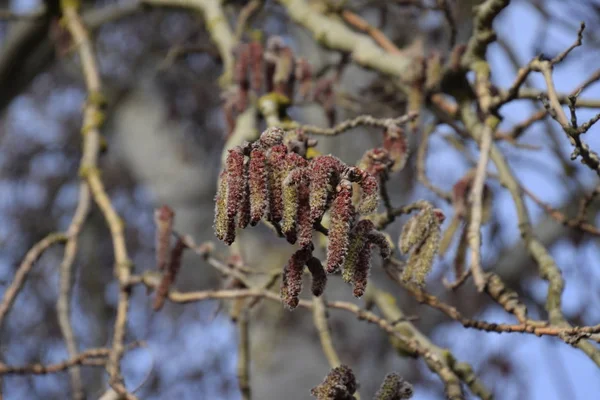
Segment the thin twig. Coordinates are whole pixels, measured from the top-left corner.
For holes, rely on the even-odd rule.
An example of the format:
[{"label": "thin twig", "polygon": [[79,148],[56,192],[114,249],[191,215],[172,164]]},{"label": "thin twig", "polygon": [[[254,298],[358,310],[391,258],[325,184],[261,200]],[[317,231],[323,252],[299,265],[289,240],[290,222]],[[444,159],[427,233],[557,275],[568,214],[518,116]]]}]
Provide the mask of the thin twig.
[{"label": "thin twig", "polygon": [[484,291],[486,284],[481,265],[481,233],[483,193],[487,171],[487,166],[489,159],[489,153],[492,142],[493,134],[492,128],[486,125],[481,136],[480,151],[480,158],[476,170],[470,194],[471,211],[469,220],[468,235],[469,244],[471,249],[471,269],[475,285],[477,289],[480,293]]},{"label": "thin twig", "polygon": [[328,323],[328,316],[324,301],[322,297],[313,296],[313,321],[317,330],[323,351],[331,368],[337,367],[342,364],[334,347]]},{"label": "thin twig", "polygon": [[238,322],[238,333],[239,337],[238,342],[238,355],[237,374],[239,387],[243,400],[251,400],[250,369],[250,361],[249,322],[248,311],[242,312]]},{"label": "thin twig", "polygon": [[324,128],[308,125],[303,125],[298,128],[302,130],[306,133],[321,135],[334,136],[359,126],[366,126],[383,128],[387,128],[405,124],[417,118],[418,114],[414,112],[412,112],[397,118],[375,118],[369,115],[360,116],[350,120],[347,120],[331,128]]},{"label": "thin twig", "polygon": [[[56,306],[59,324],[67,349],[70,358],[75,358],[77,355],[77,344],[70,319],[71,309],[70,305],[73,280],[72,275],[73,265],[77,252],[77,241],[82,227],[89,213],[91,200],[89,187],[84,180],[80,184],[78,205],[75,211],[74,216],[67,231],[68,240],[65,249],[64,257],[60,266],[60,283],[59,296]],[[85,398],[80,369],[76,365],[69,370],[72,386],[73,398],[77,399],[81,399]]]},{"label": "thin twig", "polygon": [[56,244],[67,242],[67,236],[61,233],[52,233],[47,236],[34,245],[27,253],[19,266],[11,283],[5,290],[3,298],[0,304],[0,328],[1,328],[5,318],[12,306],[15,299],[26,280],[29,273],[33,267],[34,263],[38,260],[47,249]]},{"label": "thin twig", "polygon": [[128,399],[137,398],[127,391],[124,385],[120,370],[120,362],[124,352],[123,340],[125,336],[130,293],[126,285],[129,277],[132,264],[128,254],[125,242],[123,222],[115,210],[107,194],[97,166],[100,147],[100,134],[99,130],[102,119],[102,101],[100,76],[95,58],[93,46],[86,29],[78,13],[75,3],[63,0],[61,4],[66,26],[78,50],[88,93],[88,100],[84,110],[84,115],[82,132],[84,137],[82,161],[80,171],[90,188],[94,200],[99,207],[111,232],[115,261],[115,271],[120,287],[113,336],[112,349],[107,366],[111,386],[122,396]]}]

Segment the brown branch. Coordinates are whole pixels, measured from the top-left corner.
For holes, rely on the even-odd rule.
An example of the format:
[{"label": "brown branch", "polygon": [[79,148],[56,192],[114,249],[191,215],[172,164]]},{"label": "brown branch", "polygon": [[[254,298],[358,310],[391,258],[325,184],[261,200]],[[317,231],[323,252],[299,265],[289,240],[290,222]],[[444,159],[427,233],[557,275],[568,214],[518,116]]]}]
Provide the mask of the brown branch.
[{"label": "brown branch", "polygon": [[10,310],[16,297],[23,286],[35,262],[41,257],[44,252],[52,246],[59,243],[63,243],[67,241],[67,236],[61,233],[52,233],[47,236],[34,245],[27,253],[19,266],[11,283],[4,291],[4,295],[0,304],[0,328],[4,321],[4,319]]},{"label": "brown branch", "polygon": [[28,375],[26,374],[40,375],[56,373],[82,365],[103,366],[106,364],[110,349],[106,348],[101,348],[97,349],[92,349],[81,352],[76,356],[62,362],[55,364],[46,365],[40,364],[31,364],[23,366],[11,366],[0,363],[0,375]]},{"label": "brown branch", "polygon": [[384,33],[370,24],[364,19],[358,15],[349,10],[342,10],[341,15],[344,21],[356,29],[367,34],[384,50],[392,54],[401,54],[402,52],[392,41],[388,39]]},{"label": "brown branch", "polygon": [[320,297],[313,296],[313,321],[317,330],[323,351],[331,368],[337,367],[341,365],[341,362],[333,344],[330,331],[328,324],[328,315],[324,300]]},{"label": "brown branch", "polygon": [[125,242],[123,222],[115,210],[106,192],[97,166],[100,147],[100,134],[99,129],[103,119],[102,106],[101,83],[92,43],[78,12],[76,3],[68,0],[63,0],[61,4],[66,26],[78,51],[88,94],[88,99],[84,112],[82,133],[84,137],[83,144],[83,153],[80,169],[80,173],[89,186],[94,200],[100,209],[111,232],[115,261],[115,274],[120,284],[119,297],[113,335],[112,349],[107,366],[111,386],[122,396],[128,399],[136,399],[133,395],[126,391],[120,371],[120,362],[124,352],[123,340],[125,336],[130,293],[125,284],[128,280],[132,263],[129,258]]},{"label": "brown branch", "polygon": [[[76,358],[78,351],[77,344],[71,323],[71,309],[70,305],[72,290],[72,283],[73,279],[72,274],[73,265],[77,252],[78,245],[77,241],[83,225],[89,213],[91,202],[90,192],[89,187],[84,180],[80,184],[78,204],[72,220],[67,232],[68,241],[65,247],[65,251],[63,259],[60,266],[60,282],[59,295],[56,306],[59,324],[67,349],[70,358]],[[85,394],[81,377],[81,372],[77,366],[73,366],[69,371],[74,399],[85,399]]]},{"label": "brown branch", "polygon": [[486,284],[481,265],[481,235],[483,192],[486,178],[489,155],[490,148],[492,144],[493,132],[492,128],[486,125],[481,136],[480,149],[480,158],[476,170],[470,194],[471,211],[469,215],[469,223],[467,235],[471,251],[471,268],[472,274],[476,288],[480,293],[484,291]]},{"label": "brown branch", "polygon": [[585,222],[580,218],[571,219],[564,215],[564,214],[547,203],[544,202],[536,195],[530,190],[524,187],[522,187],[523,192],[529,197],[547,213],[551,217],[558,222],[562,224],[571,228],[578,229],[585,232],[589,233],[595,236],[600,236],[600,230],[593,225],[589,223]]},{"label": "brown branch", "polygon": [[416,119],[418,115],[417,113],[409,113],[405,115],[397,118],[386,118],[380,119],[367,115],[360,116],[350,120],[347,120],[331,128],[324,128],[308,125],[299,126],[300,129],[309,134],[333,136],[340,134],[348,130],[353,129],[359,126],[365,126],[383,128],[388,128],[405,124]]},{"label": "brown branch", "polygon": [[239,387],[243,400],[251,400],[250,369],[250,359],[249,324],[249,317],[247,311],[242,313],[241,317],[238,320],[238,333],[239,337],[238,342],[238,355],[237,374]]}]

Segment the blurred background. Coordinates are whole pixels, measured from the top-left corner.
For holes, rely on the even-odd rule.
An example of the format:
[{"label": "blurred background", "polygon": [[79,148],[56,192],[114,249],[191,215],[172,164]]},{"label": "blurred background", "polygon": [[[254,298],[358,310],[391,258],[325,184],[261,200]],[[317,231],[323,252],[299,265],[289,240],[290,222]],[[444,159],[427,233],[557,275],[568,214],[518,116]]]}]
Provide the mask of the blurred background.
[{"label": "blurred background", "polygon": [[[220,57],[200,14],[186,9],[148,7],[134,1],[102,1],[83,3],[82,13],[92,28],[108,106],[104,133],[109,147],[99,163],[109,195],[126,224],[126,240],[137,272],[155,268],[153,211],[166,203],[176,211],[175,228],[201,241],[212,240],[213,200],[227,130],[218,80],[223,70]],[[86,96],[80,66],[56,17],[14,18],[39,11],[41,0],[1,1],[0,43],[0,294],[5,290],[27,250],[48,233],[67,229],[77,203],[81,113]],[[167,303],[159,313],[151,311],[152,297],[141,287],[133,291],[127,341],[145,340],[147,347],[126,352],[122,371],[130,388],[143,383],[137,394],[144,399],[240,399],[236,378],[237,340],[235,326],[213,301],[184,305]],[[375,262],[371,279],[394,294],[405,314],[419,318],[413,323],[439,346],[449,348],[459,360],[469,362],[498,399],[593,399],[600,393],[600,370],[581,352],[554,338],[472,331],[417,302],[391,282]],[[507,89],[519,68],[540,52],[551,58],[574,42],[580,20],[587,23],[583,44],[554,70],[558,91],[570,92],[600,67],[600,3],[595,0],[550,1],[516,0],[495,21],[499,40],[488,49],[494,83]],[[254,399],[308,399],[310,388],[318,384],[329,370],[310,313],[300,309],[290,312],[276,304],[262,304],[253,311],[251,324],[252,384]],[[68,358],[55,312],[63,250],[59,246],[45,253],[35,266],[0,332],[0,356],[6,364],[53,363]],[[572,148],[558,124],[548,118],[529,127],[520,141],[535,149],[500,144],[522,184],[546,202],[573,215],[580,200],[597,186],[597,177],[586,167],[568,160]],[[110,345],[118,288],[114,278],[111,238],[100,213],[95,208],[81,235],[73,293],[73,326],[80,349]],[[397,355],[380,330],[345,313],[330,313],[333,340],[342,360],[356,371],[363,397],[370,398],[387,372],[397,371],[415,385],[415,399],[443,399],[443,386],[421,361]],[[567,282],[563,298],[565,316],[575,325],[592,325],[600,322],[600,262],[597,239],[552,221],[538,205],[527,201],[539,237],[551,250]],[[482,256],[485,268],[494,269],[525,301],[533,318],[545,318],[543,308],[547,287],[521,245],[514,207],[508,192],[492,179],[494,217],[484,228]],[[429,2],[361,0],[344,3],[385,33],[399,47],[449,53],[447,26],[442,13],[428,8]],[[407,100],[379,75],[351,64],[344,68],[335,89],[337,121],[367,113],[380,117],[404,115]],[[304,29],[293,24],[280,4],[267,0],[249,21],[249,27],[262,31],[265,37],[278,35],[317,71],[339,61],[340,54],[321,49]],[[431,138],[426,166],[429,179],[447,191],[472,166],[465,154],[478,155],[472,142],[461,152],[451,145],[452,129],[442,125]],[[440,281],[448,276],[453,249],[437,263],[426,287],[473,318],[496,322],[512,322],[506,312],[475,291],[470,282],[456,293],[448,293]],[[256,269],[283,266],[293,249],[263,226],[245,230],[240,239],[245,262]],[[42,376],[8,376],[3,379],[4,399],[68,399],[69,379],[67,372]],[[410,136],[412,154],[405,169],[391,177],[390,188],[395,206],[426,198],[452,215],[450,207],[416,181],[415,156],[420,133]],[[320,139],[318,149],[352,163],[381,139],[376,131],[358,128],[338,138]],[[217,272],[198,256],[187,256],[176,285],[182,291],[219,287]],[[536,101],[517,101],[503,108],[503,130],[523,121],[542,106]],[[103,368],[82,367],[87,399],[98,398],[107,388],[107,377]],[[459,43],[467,41],[471,30],[471,8],[477,1],[454,1]],[[300,103],[290,113],[301,122],[324,126],[329,122],[321,106]],[[327,299],[354,301],[346,285],[334,281],[327,289]],[[232,27],[246,1],[229,1],[223,6]],[[600,149],[598,125],[584,136],[591,149]],[[588,87],[581,97],[600,98],[600,84]],[[402,217],[387,230],[394,239],[405,221]],[[527,84],[544,89],[542,76],[532,75]],[[580,110],[580,122],[588,119],[599,110]],[[174,48],[183,49],[179,57],[166,57]],[[596,221],[599,204],[592,204],[590,211]],[[226,254],[225,245],[216,248]]]}]

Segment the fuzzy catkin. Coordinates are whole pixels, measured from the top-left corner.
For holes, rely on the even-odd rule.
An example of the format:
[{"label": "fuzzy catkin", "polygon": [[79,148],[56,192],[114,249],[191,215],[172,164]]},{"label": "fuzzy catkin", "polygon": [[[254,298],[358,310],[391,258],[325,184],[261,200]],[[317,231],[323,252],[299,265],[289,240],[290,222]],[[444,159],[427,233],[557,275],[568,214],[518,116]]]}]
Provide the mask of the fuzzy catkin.
[{"label": "fuzzy catkin", "polygon": [[286,162],[287,146],[280,144],[272,147],[268,154],[267,160],[268,170],[269,198],[269,220],[273,222],[280,222],[283,215],[282,189],[283,181],[286,176]]},{"label": "fuzzy catkin", "polygon": [[327,272],[332,273],[338,270],[343,263],[348,250],[350,228],[355,215],[355,211],[352,202],[352,187],[349,181],[342,181],[339,186],[339,191],[332,204],[331,211],[331,222],[329,230],[329,238],[327,250]]},{"label": "fuzzy catkin", "polygon": [[248,179],[250,192],[250,223],[253,227],[261,220],[266,213],[268,204],[268,194],[267,179],[268,181],[266,162],[266,155],[263,149],[255,149],[251,151],[249,163],[249,175]]},{"label": "fuzzy catkin", "polygon": [[219,176],[217,192],[215,198],[215,211],[214,226],[215,236],[220,240],[224,240],[227,232],[227,186],[226,171],[222,171]]},{"label": "fuzzy catkin", "polygon": [[321,218],[327,207],[330,194],[329,189],[331,185],[337,185],[336,178],[344,167],[342,162],[334,156],[327,155],[317,157],[313,160],[312,164],[310,188],[310,199],[311,219],[314,223]]},{"label": "fuzzy catkin", "polygon": [[353,282],[353,294],[357,299],[363,296],[366,289],[371,264],[370,263],[371,252],[372,248],[372,243],[366,242],[358,253],[357,262],[353,272],[352,280]]},{"label": "fuzzy catkin", "polygon": [[311,390],[311,395],[317,398],[317,400],[354,400],[355,398],[354,394],[358,388],[358,384],[355,376],[352,370],[347,366],[343,364],[334,368],[328,373],[323,382]]},{"label": "fuzzy catkin", "polygon": [[251,212],[249,174],[249,162],[244,163],[244,171],[242,179],[243,181],[243,185],[242,196],[240,200],[240,206],[238,212],[238,224],[237,224],[240,229],[245,229],[250,222],[251,218]]},{"label": "fuzzy catkin", "polygon": [[409,400],[413,395],[413,386],[397,373],[391,373],[385,376],[383,383],[375,395],[375,400]]},{"label": "fuzzy catkin", "polygon": [[355,227],[352,230],[350,236],[348,250],[344,262],[342,270],[342,277],[345,282],[352,282],[354,271],[358,262],[359,254],[365,245],[367,238],[367,233],[374,229],[374,225],[372,221],[364,219],[357,223]]},{"label": "fuzzy catkin", "polygon": [[302,289],[302,277],[305,264],[311,256],[311,253],[309,249],[300,249],[293,254],[284,269],[282,280],[281,293],[281,297],[285,304],[291,309],[296,308],[299,302],[299,295]]},{"label": "fuzzy catkin", "polygon": [[379,203],[379,186],[377,178],[370,174],[364,171],[363,177],[359,184],[361,188],[361,195],[360,202],[357,209],[360,214],[369,214],[376,211],[377,207]]},{"label": "fuzzy catkin", "polygon": [[315,257],[311,257],[306,263],[306,265],[312,275],[312,282],[311,291],[314,296],[320,296],[324,292],[327,281],[327,276],[323,267],[319,259]]}]

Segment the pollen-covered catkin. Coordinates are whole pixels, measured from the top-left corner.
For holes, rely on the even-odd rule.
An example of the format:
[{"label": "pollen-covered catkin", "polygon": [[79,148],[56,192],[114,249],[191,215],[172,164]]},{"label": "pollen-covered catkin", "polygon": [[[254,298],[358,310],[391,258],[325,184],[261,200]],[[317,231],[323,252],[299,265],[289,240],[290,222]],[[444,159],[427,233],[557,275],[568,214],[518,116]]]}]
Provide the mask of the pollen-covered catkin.
[{"label": "pollen-covered catkin", "polygon": [[219,176],[217,192],[215,198],[215,211],[214,226],[215,236],[220,240],[224,240],[227,232],[227,185],[226,172],[224,169]]},{"label": "pollen-covered catkin", "polygon": [[286,162],[287,146],[280,144],[272,147],[268,154],[267,160],[268,168],[269,200],[269,220],[273,222],[281,222],[283,211],[283,204],[282,199],[283,195],[282,191],[283,181],[286,176]]},{"label": "pollen-covered catkin", "polygon": [[311,218],[313,222],[318,221],[322,216],[326,210],[328,204],[328,200],[330,196],[330,186],[335,188],[337,178],[339,174],[344,167],[343,163],[335,157],[330,155],[316,157],[312,162],[310,189],[310,200]]},{"label": "pollen-covered catkin", "polygon": [[371,242],[366,242],[358,253],[357,262],[353,272],[353,278],[352,276],[353,286],[353,295],[358,298],[362,297],[366,289],[369,274],[370,270],[370,262],[372,246]]},{"label": "pollen-covered catkin", "polygon": [[364,218],[358,222],[352,230],[350,236],[348,250],[343,264],[342,277],[345,282],[351,282],[354,275],[354,270],[358,262],[359,255],[367,240],[367,235],[374,227],[373,222]]},{"label": "pollen-covered catkin", "polygon": [[306,263],[309,270],[312,275],[312,282],[311,291],[314,296],[320,296],[324,292],[327,280],[327,276],[323,267],[319,259],[315,257],[311,257]]},{"label": "pollen-covered catkin", "polygon": [[250,189],[249,178],[249,161],[244,164],[243,183],[242,197],[240,201],[240,206],[238,212],[238,224],[237,224],[240,229],[245,229],[250,222],[251,218]]},{"label": "pollen-covered catkin", "polygon": [[310,249],[300,249],[293,254],[289,260],[284,270],[282,279],[281,294],[282,299],[287,306],[291,309],[296,308],[299,302],[299,295],[302,289],[302,277],[305,264],[311,256],[311,252]]},{"label": "pollen-covered catkin", "polygon": [[249,163],[249,174],[250,204],[250,214],[251,216],[250,223],[253,227],[259,222],[266,213],[268,202],[268,197],[266,157],[264,150],[260,149],[255,149],[251,151]]},{"label": "pollen-covered catkin", "polygon": [[379,186],[377,178],[367,172],[363,172],[363,176],[359,184],[361,188],[361,195],[360,202],[358,206],[358,212],[361,214],[369,214],[375,211],[379,203]]},{"label": "pollen-covered catkin", "polygon": [[406,282],[411,281],[420,286],[425,285],[425,280],[432,268],[434,259],[438,251],[441,237],[441,224],[444,219],[444,215],[442,211],[431,207],[427,207],[410,219],[412,226],[403,230],[400,240],[400,245],[401,249],[404,253],[409,252],[409,257],[401,279]]},{"label": "pollen-covered catkin", "polygon": [[332,273],[338,270],[343,263],[348,250],[349,240],[350,228],[355,216],[355,211],[352,202],[352,186],[349,181],[343,180],[338,186],[336,190],[337,194],[332,204],[331,211],[331,224],[329,230],[329,240],[327,250],[327,272]]}]

